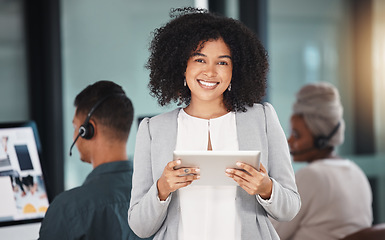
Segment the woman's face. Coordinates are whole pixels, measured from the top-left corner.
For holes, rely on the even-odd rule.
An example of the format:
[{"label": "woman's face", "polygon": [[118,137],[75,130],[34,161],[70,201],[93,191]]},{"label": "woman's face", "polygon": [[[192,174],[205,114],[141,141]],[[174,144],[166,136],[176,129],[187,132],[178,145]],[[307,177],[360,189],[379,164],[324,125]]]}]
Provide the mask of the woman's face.
[{"label": "woman's face", "polygon": [[223,93],[228,87],[231,81],[233,68],[230,49],[221,38],[217,40],[212,40],[205,42],[202,49],[192,54],[187,63],[187,66],[185,74],[186,81],[188,86],[191,91],[191,103],[202,101],[205,102],[216,102],[223,103]]},{"label": "woman's face", "polygon": [[293,160],[297,162],[310,162],[315,159],[315,158],[318,153],[318,149],[314,145],[314,138],[311,132],[307,126],[303,117],[299,115],[293,115],[291,118],[291,135],[288,140],[291,155],[293,156]]}]

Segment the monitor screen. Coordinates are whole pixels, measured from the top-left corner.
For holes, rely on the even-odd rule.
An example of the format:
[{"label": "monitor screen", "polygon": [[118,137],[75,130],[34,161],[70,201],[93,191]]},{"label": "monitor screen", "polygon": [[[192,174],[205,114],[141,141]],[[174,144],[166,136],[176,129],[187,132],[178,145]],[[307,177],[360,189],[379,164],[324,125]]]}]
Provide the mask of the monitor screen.
[{"label": "monitor screen", "polygon": [[18,123],[4,123],[0,124],[0,190],[1,194],[0,201],[0,227],[34,222],[41,222],[49,205],[46,188],[44,181],[40,159],[41,148],[36,125],[33,121]]}]

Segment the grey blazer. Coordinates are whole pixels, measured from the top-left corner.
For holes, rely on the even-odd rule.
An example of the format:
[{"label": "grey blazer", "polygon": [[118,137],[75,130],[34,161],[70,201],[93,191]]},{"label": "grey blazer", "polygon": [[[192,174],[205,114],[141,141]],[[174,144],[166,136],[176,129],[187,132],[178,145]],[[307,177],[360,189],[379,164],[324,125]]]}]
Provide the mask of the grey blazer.
[{"label": "grey blazer", "polygon": [[[279,221],[289,221],[298,213],[301,203],[296,184],[289,153],[287,141],[274,109],[268,102],[264,104],[256,104],[245,112],[236,112],[236,124],[239,146],[239,150],[261,150],[261,160],[273,182],[273,192],[271,198],[267,201],[262,201],[256,196],[250,195],[241,188],[237,186],[236,201],[236,207],[241,219],[241,231],[242,239],[261,239],[266,240],[279,238],[267,215]],[[176,110],[143,120],[140,125],[137,134],[134,162],[133,185],[130,206],[128,213],[128,222],[133,231],[140,237],[149,237],[154,235],[154,239],[178,240],[178,228],[180,213],[178,191],[173,192],[165,202],[159,201],[156,181],[160,178],[167,163],[173,159],[173,151],[176,145],[177,131],[177,118],[180,108]]]}]

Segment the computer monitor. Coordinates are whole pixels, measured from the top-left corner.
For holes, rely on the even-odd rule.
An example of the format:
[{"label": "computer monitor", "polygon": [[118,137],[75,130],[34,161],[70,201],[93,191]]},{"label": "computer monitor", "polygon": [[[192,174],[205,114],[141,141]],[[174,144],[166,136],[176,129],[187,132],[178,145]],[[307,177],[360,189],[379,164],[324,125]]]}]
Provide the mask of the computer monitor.
[{"label": "computer monitor", "polygon": [[[4,232],[6,228],[11,229],[15,229],[16,225],[23,225],[27,231],[36,231],[36,229],[26,226],[32,223],[40,223],[42,220],[49,205],[41,164],[41,147],[37,130],[36,125],[32,120],[27,122],[9,123],[0,123],[0,191],[1,195],[0,200],[0,233]],[[28,237],[35,237],[37,233],[33,232]]]}]

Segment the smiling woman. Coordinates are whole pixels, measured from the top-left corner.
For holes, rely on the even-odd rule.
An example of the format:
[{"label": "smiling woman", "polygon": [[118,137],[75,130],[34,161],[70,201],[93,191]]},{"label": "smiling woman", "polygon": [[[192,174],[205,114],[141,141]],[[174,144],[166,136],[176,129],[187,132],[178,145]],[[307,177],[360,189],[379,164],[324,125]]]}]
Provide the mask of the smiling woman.
[{"label": "smiling woman", "polygon": [[[270,104],[260,102],[265,93],[268,64],[266,52],[254,33],[237,20],[215,15],[199,9],[186,8],[173,11],[175,18],[164,26],[155,30],[150,49],[151,54],[147,66],[150,71],[150,91],[162,106],[174,101],[185,107],[173,111],[143,120],[138,129],[134,159],[133,187],[128,222],[135,233],[141,237],[154,236],[154,239],[279,239],[267,215],[279,220],[291,220],[300,209],[300,200],[295,182],[286,139],[274,109]],[[237,162],[238,168],[229,168],[223,171],[223,175],[236,183],[235,186],[189,186],[194,181],[200,181],[200,167],[182,168],[178,167],[184,159],[173,160],[174,150],[204,151],[243,150],[261,150],[261,163],[258,170],[245,163]]]},{"label": "smiling woman", "polygon": [[[215,41],[220,39],[225,44],[229,51],[215,54],[223,54],[219,64],[232,63],[232,75],[228,76],[231,80],[231,91],[223,91],[223,101],[228,111],[245,111],[247,106],[251,107],[255,103],[262,101],[266,91],[266,77],[268,70],[268,64],[267,53],[261,43],[256,37],[254,33],[240,22],[234,19],[228,18],[224,22],[222,17],[217,16],[213,14],[207,15],[200,10],[193,14],[182,14],[188,13],[189,9],[185,8],[188,10],[179,12],[177,10],[172,13],[175,19],[164,26],[154,30],[154,38],[149,49],[151,54],[146,66],[150,71],[150,79],[149,86],[152,96],[157,98],[160,105],[163,106],[175,101],[179,105],[189,105],[191,98],[191,94],[190,89],[184,86],[184,81],[186,74],[187,63],[193,58],[199,57],[197,61],[204,63],[206,59],[202,58],[203,51],[207,51],[206,43],[212,44]],[[202,49],[206,46],[206,50]]]},{"label": "smiling woman", "polygon": [[192,54],[187,63],[185,77],[187,85],[191,92],[191,101],[188,107],[184,109],[189,115],[200,117],[201,112],[198,107],[208,106],[213,104],[217,106],[217,112],[210,112],[210,116],[202,116],[206,118],[213,118],[221,116],[229,112],[223,103],[223,93],[230,88],[233,66],[232,68],[231,54],[230,49],[221,38],[217,40],[211,40],[204,43],[201,50]]}]

